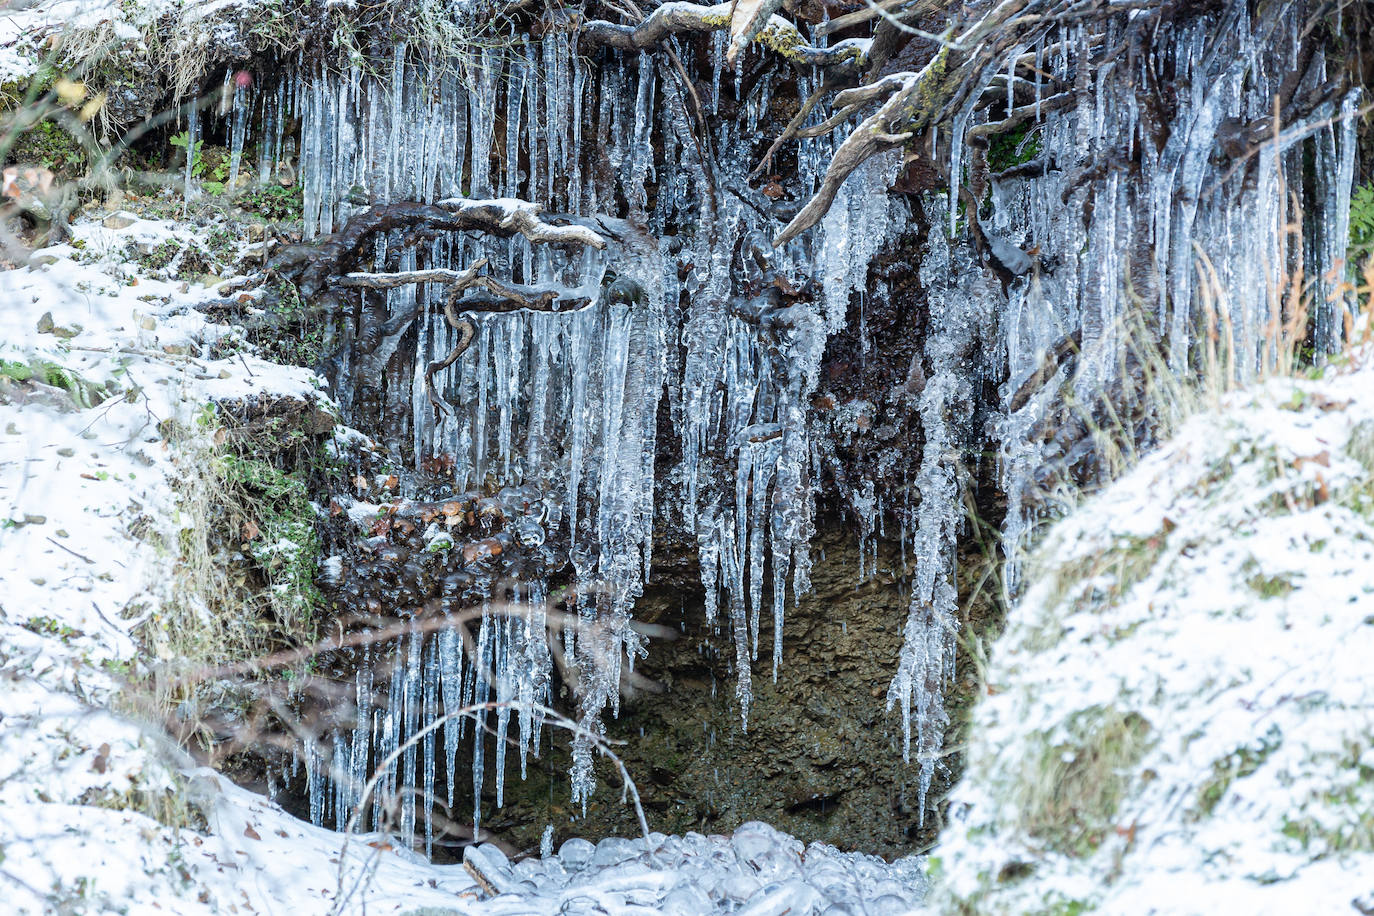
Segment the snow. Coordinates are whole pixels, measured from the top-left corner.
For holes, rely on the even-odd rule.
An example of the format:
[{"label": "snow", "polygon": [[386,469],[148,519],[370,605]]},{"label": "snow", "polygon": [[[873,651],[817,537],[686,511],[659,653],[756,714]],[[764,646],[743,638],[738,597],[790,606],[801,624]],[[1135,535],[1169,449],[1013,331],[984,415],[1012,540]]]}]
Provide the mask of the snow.
[{"label": "snow", "polygon": [[[951,798],[952,822],[937,853],[946,895],[983,912],[1018,912],[1075,905],[1116,913],[1348,912],[1353,898],[1374,899],[1374,775],[1367,763],[1374,736],[1374,689],[1366,668],[1374,646],[1374,367],[1313,381],[1276,378],[1186,422],[1175,439],[1055,527],[1031,561],[1024,599],[1014,608],[986,678],[986,694],[974,714],[966,775]],[[1066,835],[1043,824],[1041,815],[1054,810],[1077,821]]]}]

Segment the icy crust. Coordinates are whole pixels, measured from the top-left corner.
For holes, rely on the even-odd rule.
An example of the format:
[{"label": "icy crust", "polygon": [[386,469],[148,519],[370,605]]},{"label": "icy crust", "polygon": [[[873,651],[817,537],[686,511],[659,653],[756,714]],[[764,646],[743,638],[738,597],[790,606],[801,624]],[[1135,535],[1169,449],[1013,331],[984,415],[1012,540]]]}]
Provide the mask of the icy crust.
[{"label": "icy crust", "polygon": [[681,837],[652,833],[646,838],[610,838],[595,844],[583,839],[568,839],[555,855],[511,863],[494,845],[469,848],[464,863],[498,893],[477,911],[486,914],[606,914],[655,913],[664,916],[700,916],[711,913],[736,913],[754,916],[834,916],[856,914],[879,916],[923,912],[917,908],[926,889],[923,858],[907,857],[890,864],[862,853],[843,853],[821,842],[807,845],[760,822],[748,822],[729,836],[689,833]]},{"label": "icy crust", "polygon": [[943,877],[941,912],[1284,913],[1349,911],[1374,904],[1374,690],[1367,668],[1374,644],[1374,370],[1314,382],[1275,380],[1187,423],[1172,442],[1055,528],[1031,563],[1025,596],[1012,613],[987,677],[987,695],[974,713],[965,779],[951,797],[951,820],[937,857]]}]

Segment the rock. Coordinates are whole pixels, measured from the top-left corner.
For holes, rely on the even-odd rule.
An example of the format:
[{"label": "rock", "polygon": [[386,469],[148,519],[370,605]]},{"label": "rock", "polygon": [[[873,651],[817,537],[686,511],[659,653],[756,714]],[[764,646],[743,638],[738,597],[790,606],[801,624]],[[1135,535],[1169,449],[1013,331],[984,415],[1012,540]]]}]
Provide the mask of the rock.
[{"label": "rock", "polygon": [[54,322],[51,311],[47,311],[39,319],[36,326],[37,332],[41,334],[51,333],[54,327]]},{"label": "rock", "polygon": [[127,228],[132,225],[137,220],[133,216],[123,212],[116,212],[106,217],[102,222],[102,227],[113,230],[121,230]]}]

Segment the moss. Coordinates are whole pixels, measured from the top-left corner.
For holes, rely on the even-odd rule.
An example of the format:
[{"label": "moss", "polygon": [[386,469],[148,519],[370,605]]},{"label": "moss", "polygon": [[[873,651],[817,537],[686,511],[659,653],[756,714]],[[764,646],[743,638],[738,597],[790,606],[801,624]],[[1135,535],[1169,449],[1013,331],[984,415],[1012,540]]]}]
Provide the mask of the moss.
[{"label": "moss", "polygon": [[319,569],[321,545],[314,523],[315,514],[304,482],[297,473],[287,473],[260,459],[230,454],[220,456],[216,462],[216,471],[226,485],[240,492],[253,515],[240,521],[238,531],[244,542],[243,547],[259,566],[269,585],[271,602],[283,624],[294,626],[309,623],[323,599],[313,581]]},{"label": "moss", "polygon": [[1025,125],[994,136],[990,140],[986,158],[989,169],[994,172],[1000,172],[1012,167],[1032,161],[1038,156],[1041,150],[1041,142],[1037,137],[1026,142],[1028,129]]},{"label": "moss", "polygon": [[755,40],[771,50],[789,60],[799,60],[799,48],[803,46],[803,41],[798,31],[771,24],[761,31]]},{"label": "moss", "polygon": [[1259,573],[1246,578],[1246,584],[1262,598],[1267,599],[1286,597],[1296,589],[1291,575],[1282,575],[1266,576]]},{"label": "moss", "polygon": [[15,138],[9,149],[4,152],[4,159],[10,162],[29,163],[39,165],[63,176],[72,177],[85,172],[87,165],[87,156],[80,143],[68,132],[52,121],[46,120],[38,122]]}]

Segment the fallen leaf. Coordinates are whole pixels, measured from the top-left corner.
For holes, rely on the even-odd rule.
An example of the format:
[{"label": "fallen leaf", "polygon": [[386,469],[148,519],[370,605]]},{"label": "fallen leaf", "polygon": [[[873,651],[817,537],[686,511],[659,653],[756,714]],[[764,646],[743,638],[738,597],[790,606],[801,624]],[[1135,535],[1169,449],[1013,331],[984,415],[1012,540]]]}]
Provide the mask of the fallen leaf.
[{"label": "fallen leaf", "polygon": [[261,840],[261,837],[257,831],[253,828],[251,824],[246,824],[244,832],[244,836],[256,840]]},{"label": "fallen leaf", "polygon": [[398,476],[393,474],[387,477],[382,485],[386,489],[393,489],[398,485],[399,481]]},{"label": "fallen leaf", "polygon": [[244,522],[242,526],[242,536],[244,541],[250,541],[256,538],[260,532],[259,526],[255,521],[250,519]]},{"label": "fallen leaf", "polygon": [[105,774],[108,768],[109,756],[111,749],[109,743],[104,743],[99,747],[97,755],[94,759],[91,766],[91,770],[99,774]]},{"label": "fallen leaf", "polygon": [[1314,455],[1310,456],[1300,456],[1294,460],[1293,465],[1296,470],[1301,470],[1304,465],[1309,463],[1316,464],[1322,467],[1330,467],[1330,453],[1326,449]]},{"label": "fallen leaf", "polygon": [[773,200],[777,200],[785,195],[785,190],[779,182],[775,181],[771,181],[763,187],[761,193]]},{"label": "fallen leaf", "polygon": [[370,484],[364,476],[360,474],[355,476],[352,482],[356,490],[360,493],[366,492],[370,488]]}]

